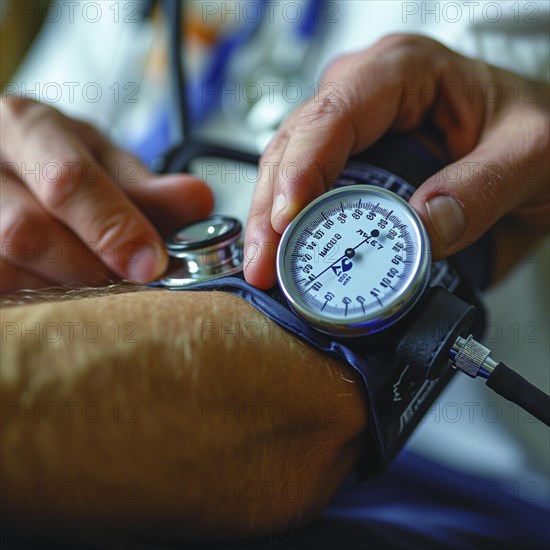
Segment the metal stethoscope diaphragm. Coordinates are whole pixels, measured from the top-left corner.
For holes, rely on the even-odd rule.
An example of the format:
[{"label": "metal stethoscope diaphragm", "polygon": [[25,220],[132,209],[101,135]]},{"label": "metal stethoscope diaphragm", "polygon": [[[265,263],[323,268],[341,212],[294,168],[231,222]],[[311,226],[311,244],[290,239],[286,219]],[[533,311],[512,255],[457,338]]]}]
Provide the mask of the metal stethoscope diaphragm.
[{"label": "metal stethoscope diaphragm", "polygon": [[241,271],[243,259],[243,249],[241,241],[242,225],[237,219],[222,215],[214,215],[206,219],[191,224],[181,229],[165,242],[165,246],[170,258],[170,265],[167,271],[159,281],[160,285],[168,287],[181,287],[219,277],[231,275]]}]

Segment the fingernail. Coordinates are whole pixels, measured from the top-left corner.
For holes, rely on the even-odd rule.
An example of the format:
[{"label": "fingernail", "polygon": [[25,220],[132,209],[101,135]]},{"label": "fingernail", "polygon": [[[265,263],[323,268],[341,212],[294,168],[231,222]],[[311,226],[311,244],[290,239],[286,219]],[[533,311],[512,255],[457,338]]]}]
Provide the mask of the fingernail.
[{"label": "fingernail", "polygon": [[286,198],[282,195],[277,195],[274,200],[273,207],[272,205],[271,219],[272,223],[282,214],[283,214],[287,206],[287,202]]},{"label": "fingernail", "polygon": [[428,200],[426,204],[430,219],[439,238],[444,245],[448,247],[458,241],[464,232],[466,227],[466,218],[464,210],[462,206],[457,200],[450,196],[446,195],[437,195]]},{"label": "fingernail", "polygon": [[137,283],[147,283],[159,277],[166,269],[168,262],[168,258],[159,245],[155,243],[156,244],[146,245],[139,249],[131,258],[128,263],[128,270],[130,281]]}]

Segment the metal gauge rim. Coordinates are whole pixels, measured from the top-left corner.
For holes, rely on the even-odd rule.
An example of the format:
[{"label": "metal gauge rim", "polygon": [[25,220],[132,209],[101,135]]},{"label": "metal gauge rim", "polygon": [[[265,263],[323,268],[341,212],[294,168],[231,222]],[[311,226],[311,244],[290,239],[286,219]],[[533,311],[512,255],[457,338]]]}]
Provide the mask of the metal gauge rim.
[{"label": "metal gauge rim", "polygon": [[[240,221],[229,216],[219,215],[213,215],[205,219],[195,222],[186,226],[172,235],[164,244],[169,254],[174,257],[180,257],[180,253],[186,253],[199,250],[203,250],[224,243],[240,236],[242,229]],[[204,237],[200,238],[184,240],[178,240],[178,236],[184,231],[188,232],[198,228],[215,225],[216,224],[227,226],[222,233],[211,235],[205,233]]]},{"label": "metal gauge rim", "polygon": [[[284,231],[277,252],[276,266],[278,281],[282,291],[293,309],[297,314],[322,332],[335,336],[351,337],[364,336],[378,332],[394,324],[413,308],[423,294],[428,284],[431,267],[431,255],[428,234],[418,215],[405,200],[387,189],[372,185],[358,184],[348,186],[330,191],[320,196],[303,209]],[[305,307],[295,298],[294,291],[295,287],[290,274],[286,272],[284,266],[289,242],[305,218],[315,213],[322,204],[332,201],[335,195],[357,194],[358,192],[373,195],[383,196],[401,207],[408,219],[409,224],[414,230],[416,243],[420,245],[413,272],[413,277],[409,284],[401,289],[388,304],[365,315],[353,319],[353,322],[331,319],[321,316],[309,308]]]},{"label": "metal gauge rim", "polygon": [[232,217],[218,214],[185,226],[175,233],[169,240],[165,241],[165,246],[170,258],[170,264],[168,270],[158,281],[161,286],[172,288],[183,288],[191,285],[225,276],[234,275],[242,270],[243,257],[242,246],[239,241],[242,233],[242,226],[239,220]]}]

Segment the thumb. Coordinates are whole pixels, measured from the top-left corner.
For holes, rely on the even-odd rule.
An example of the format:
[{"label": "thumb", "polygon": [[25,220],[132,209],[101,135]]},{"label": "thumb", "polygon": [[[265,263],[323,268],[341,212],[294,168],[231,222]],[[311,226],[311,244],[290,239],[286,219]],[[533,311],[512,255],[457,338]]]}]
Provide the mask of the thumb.
[{"label": "thumb", "polygon": [[[410,204],[419,214],[429,233],[434,261],[449,256],[472,244],[502,217],[523,205],[539,202],[547,192],[543,177],[548,171],[545,149],[548,145],[548,135],[543,139],[526,140],[525,135],[519,136],[517,121],[513,126],[504,122],[491,132],[491,138],[483,140],[475,149],[458,161],[447,166],[423,183],[411,198]],[[535,227],[547,224],[548,217],[540,210],[540,215],[527,217],[521,221]]]},{"label": "thumb", "polygon": [[163,235],[167,235],[184,225],[207,217],[211,213],[214,203],[214,194],[207,184],[193,176],[185,174],[168,174],[170,175],[156,176],[152,175],[146,179],[126,188],[128,194],[155,225]]}]

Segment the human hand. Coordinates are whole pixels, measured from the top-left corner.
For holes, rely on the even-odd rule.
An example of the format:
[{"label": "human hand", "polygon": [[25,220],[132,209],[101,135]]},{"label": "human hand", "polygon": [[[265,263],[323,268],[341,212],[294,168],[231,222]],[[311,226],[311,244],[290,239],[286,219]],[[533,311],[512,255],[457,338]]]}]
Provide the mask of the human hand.
[{"label": "human hand", "polygon": [[473,243],[499,219],[504,218],[518,231],[539,232],[547,230],[550,217],[550,188],[548,86],[526,80],[511,73],[459,55],[430,39],[412,35],[392,35],[383,39],[368,50],[337,59],[325,73],[319,94],[294,111],[282,125],[264,152],[260,164],[260,176],[256,187],[245,236],[245,249],[257,251],[244,267],[246,280],[259,288],[270,288],[276,281],[274,248],[287,225],[312,200],[327,190],[344,166],[349,156],[363,151],[388,131],[429,131],[445,148],[449,159],[454,162],[424,182],[410,201],[428,229],[434,259],[446,258]]},{"label": "human hand", "polygon": [[1,96],[0,101],[1,140],[0,145],[1,177],[0,226],[1,248],[0,271],[0,294],[24,288],[36,289],[54,284],[72,283],[96,285],[118,276],[137,283],[146,283],[156,278],[165,270],[168,260],[159,231],[167,232],[181,225],[207,216],[212,209],[213,195],[206,184],[189,175],[156,176],[130,154],[114,146],[91,125],[65,116],[49,106],[13,96]]}]

